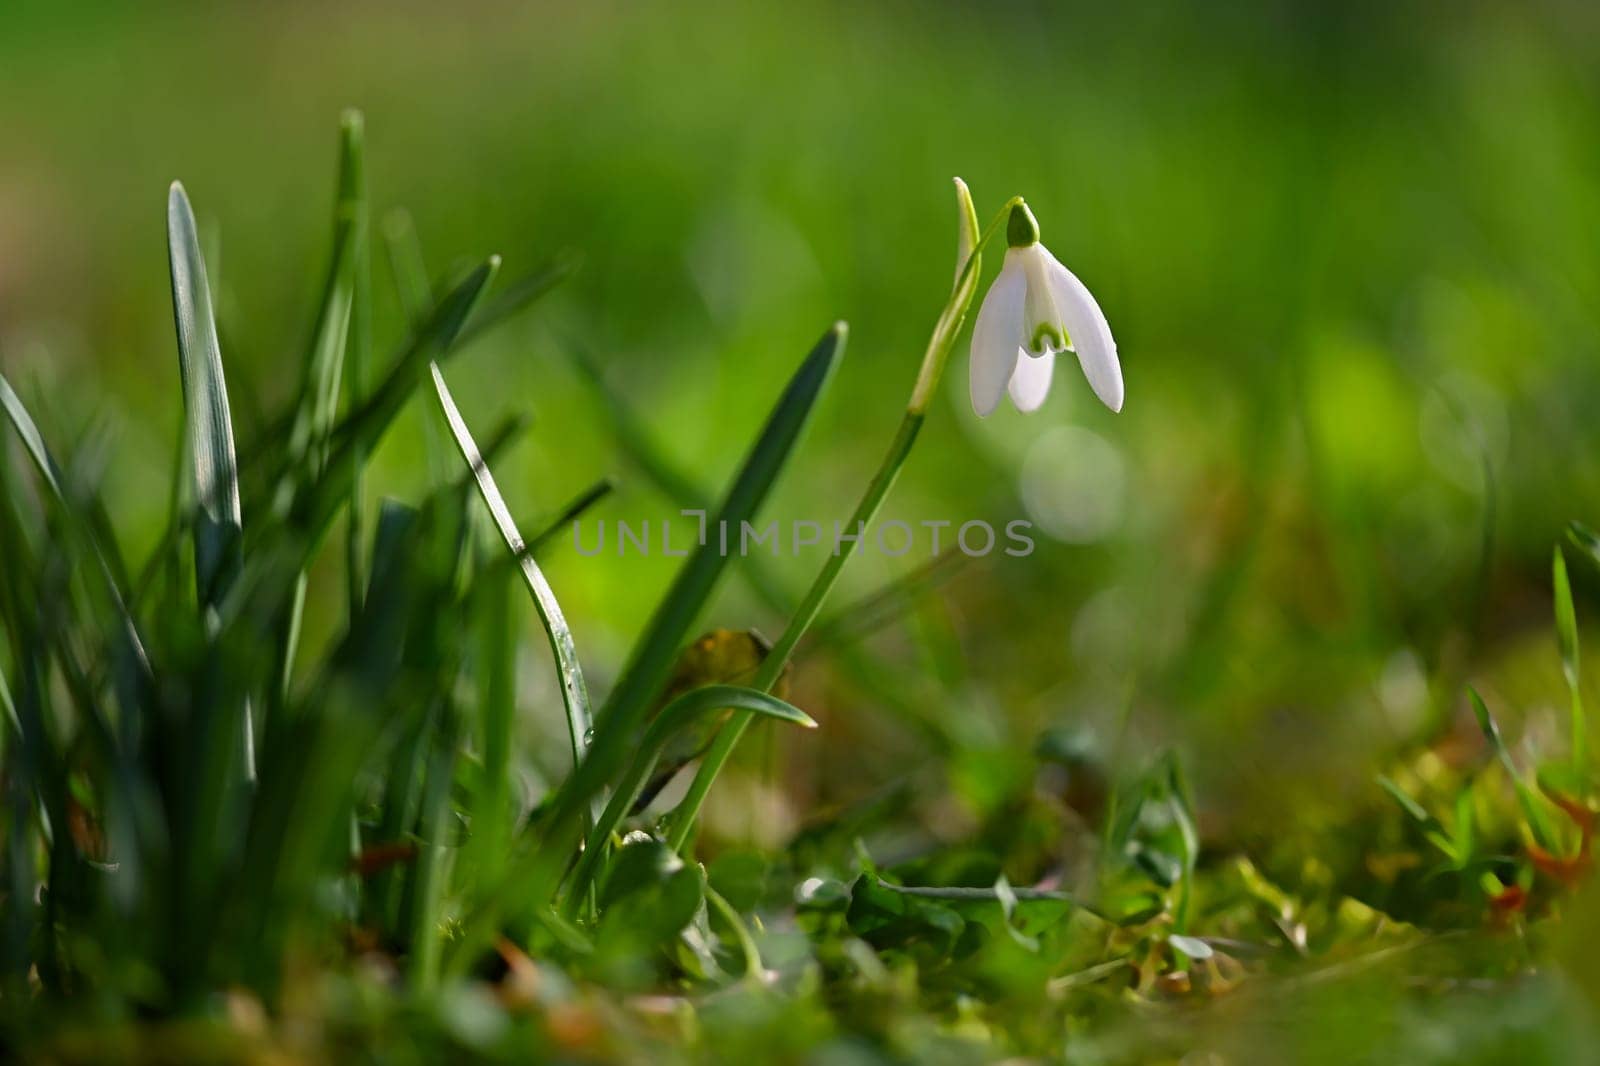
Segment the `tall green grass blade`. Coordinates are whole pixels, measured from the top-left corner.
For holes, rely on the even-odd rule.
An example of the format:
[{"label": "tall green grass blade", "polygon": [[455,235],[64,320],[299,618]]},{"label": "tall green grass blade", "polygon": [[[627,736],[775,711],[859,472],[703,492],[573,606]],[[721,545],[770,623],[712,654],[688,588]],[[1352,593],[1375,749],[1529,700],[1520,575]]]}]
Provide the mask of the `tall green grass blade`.
[{"label": "tall green grass blade", "polygon": [[[368,241],[365,196],[363,126],[359,112],[347,112],[341,121],[338,187],[334,215],[333,254],[303,372],[301,392],[289,441],[291,458],[319,476],[327,457],[328,442],[336,421],[346,367],[351,358],[358,328],[366,330],[370,307],[357,305],[365,298],[360,276],[366,270]],[[347,532],[348,595],[352,614],[359,604],[362,563],[361,473],[366,455],[359,449],[353,454]],[[287,700],[305,600],[306,576],[302,570],[280,639],[279,701]]]},{"label": "tall green grass blade", "polygon": [[459,344],[465,347],[529,307],[573,274],[579,265],[576,256],[562,252],[540,268],[508,285],[492,299],[488,301],[463,331]]},{"label": "tall green grass blade", "polygon": [[[372,338],[372,266],[371,213],[367,190],[364,143],[364,119],[359,111],[349,111],[342,122],[339,215],[358,235],[354,242],[352,295],[346,344],[346,377],[347,410],[358,409],[366,397],[371,360]],[[367,525],[364,497],[365,450],[358,448],[354,455],[347,519],[346,559],[348,614],[353,618],[359,610],[366,583],[364,551]]]},{"label": "tall green grass blade", "polygon": [[[181,183],[174,182],[169,191],[167,214],[169,265],[188,438],[188,455],[197,511],[193,534],[197,596],[202,615],[211,615],[237,577],[242,561],[242,519],[234,441],[224,375],[204,263],[199,248],[193,212]],[[247,781],[255,776],[254,730],[248,699],[242,706],[242,772]]]},{"label": "tall green grass blade", "polygon": [[167,222],[173,303],[188,431],[189,460],[199,514],[194,535],[198,593],[202,610],[210,609],[221,600],[238,571],[242,525],[234,442],[220,352],[203,260],[200,253],[193,214],[181,183],[174,182],[169,191]]},{"label": "tall green grass blade", "polygon": [[441,904],[444,888],[451,792],[460,730],[459,716],[452,708],[446,708],[429,753],[419,824],[418,852],[410,898],[408,976],[412,988],[423,992],[431,990],[437,983],[442,931]]},{"label": "tall green grass blade", "polygon": [[570,628],[547,580],[529,552],[499,489],[450,392],[437,363],[430,365],[435,394],[462,457],[475,478],[480,495],[509,551],[517,559],[520,571],[532,597],[557,665],[574,760],[580,760],[587,746],[592,724],[587,691]]},{"label": "tall green grass blade", "polygon": [[[539,906],[552,897],[562,870],[578,843],[589,802],[622,770],[647,711],[663,691],[680,648],[727,565],[729,557],[718,549],[713,535],[686,561],[636,644],[624,670],[597,719],[595,737],[587,756],[560,787],[540,824],[541,836],[531,858],[510,871],[495,894],[474,915],[453,957],[458,966],[469,963],[493,928],[496,914],[518,900]],[[826,332],[792,377],[753,444],[708,529],[738,528],[740,522],[753,519],[796,447],[818,399],[843,353],[846,329],[841,322]]]},{"label": "tall green grass blade", "polygon": [[471,867],[480,884],[492,883],[500,872],[509,842],[512,795],[512,754],[515,737],[517,624],[512,607],[508,576],[492,571],[479,574],[477,580],[480,608],[477,621],[479,737],[482,754],[482,777],[473,800]]},{"label": "tall green grass blade", "polygon": [[[401,310],[410,328],[418,328],[425,320],[434,301],[433,290],[420,241],[410,214],[402,208],[396,208],[384,220],[383,235],[387,258]],[[445,484],[454,463],[450,457],[437,421],[425,404],[418,407],[418,421],[427,468],[434,486]]]},{"label": "tall green grass blade", "polygon": [[[712,498],[695,479],[681,469],[658,443],[645,422],[609,384],[592,356],[579,344],[573,343],[563,347],[579,377],[595,397],[622,451],[648,483],[672,503],[682,508],[710,512]],[[740,574],[766,605],[778,613],[786,613],[793,602],[778,577],[760,556],[751,556],[742,560]]]},{"label": "tall green grass blade", "polygon": [[395,284],[402,311],[413,328],[421,326],[434,302],[432,288],[419,240],[410,214],[402,208],[396,208],[386,215],[383,225],[383,234],[386,256]]},{"label": "tall green grass blade", "polygon": [[710,498],[691,478],[679,470],[653,438],[644,422],[607,382],[600,368],[589,353],[577,344],[567,344],[562,348],[579,377],[594,396],[624,453],[644,476],[645,480],[678,506],[710,511]]},{"label": "tall green grass blade", "polygon": [[1571,753],[1574,766],[1581,770],[1587,765],[1587,725],[1582,702],[1579,667],[1579,643],[1576,617],[1566,563],[1559,544],[1553,552],[1553,589],[1556,626],[1564,674],[1570,692],[1571,708]]},{"label": "tall green grass blade", "polygon": [[[592,758],[572,779],[573,789],[593,795],[619,769],[623,755],[649,706],[659,697],[681,647],[727,565],[729,556],[717,548],[714,534],[690,556],[653,616],[598,718],[596,744]],[[739,529],[740,523],[754,518],[799,441],[816,402],[843,353],[846,330],[841,322],[826,332],[797,371],[777,403],[707,530]]]},{"label": "tall green grass blade", "polygon": [[455,348],[457,337],[500,265],[497,255],[480,265],[438,303],[425,323],[414,332],[381,383],[334,430],[330,454],[324,475],[303,489],[293,506],[313,546],[348,499],[361,460],[374,449],[422,380],[430,363],[445,359]]},{"label": "tall green grass blade", "polygon": [[361,163],[360,124],[347,121],[341,130],[340,173],[332,257],[303,374],[301,396],[290,440],[291,451],[298,461],[308,462],[314,470],[324,463],[327,440],[334,425],[341,394],[355,300],[357,256],[365,240],[363,209],[358,186]]},{"label": "tall green grass blade", "polygon": [[672,701],[650,723],[635,755],[590,834],[587,845],[572,878],[568,891],[568,914],[573,913],[590,886],[611,835],[634,804],[672,737],[689,728],[706,715],[733,709],[814,729],[817,723],[799,709],[778,698],[752,688],[730,685],[710,685],[692,691]]}]

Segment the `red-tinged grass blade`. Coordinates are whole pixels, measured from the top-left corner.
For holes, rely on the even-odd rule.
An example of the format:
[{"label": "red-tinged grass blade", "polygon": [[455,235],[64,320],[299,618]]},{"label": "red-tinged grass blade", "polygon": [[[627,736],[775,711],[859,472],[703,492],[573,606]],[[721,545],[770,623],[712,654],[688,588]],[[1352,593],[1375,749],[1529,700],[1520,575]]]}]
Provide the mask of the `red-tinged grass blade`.
[{"label": "red-tinged grass blade", "polygon": [[558,668],[574,760],[580,760],[587,746],[592,723],[587,691],[571,631],[552,589],[529,551],[482,455],[454,401],[437,363],[429,366],[436,397],[461,455],[476,481],[479,493],[508,549],[517,560],[520,571],[532,597]]}]

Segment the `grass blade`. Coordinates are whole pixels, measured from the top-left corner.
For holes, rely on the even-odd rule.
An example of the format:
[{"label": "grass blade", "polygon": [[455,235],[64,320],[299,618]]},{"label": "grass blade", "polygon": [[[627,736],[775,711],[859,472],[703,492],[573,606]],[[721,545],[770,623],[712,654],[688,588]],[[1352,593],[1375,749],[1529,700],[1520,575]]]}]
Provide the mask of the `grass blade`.
[{"label": "grass blade", "polygon": [[480,494],[506,546],[515,558],[532,597],[558,668],[574,760],[581,759],[588,742],[592,722],[587,692],[571,632],[553,592],[527,547],[481,453],[455,403],[438,365],[429,366],[436,396],[458,448],[477,484]]},{"label": "grass blade", "polygon": [[1600,566],[1600,534],[1580,522],[1574,521],[1569,524],[1568,531],[1568,539],[1575,548],[1586,554],[1594,565]]},{"label": "grass blade", "polygon": [[[353,274],[352,295],[346,343],[347,409],[356,410],[365,399],[371,360],[372,322],[371,214],[365,173],[364,120],[360,112],[350,111],[344,117],[340,174],[339,216],[355,233],[351,270]],[[366,450],[358,448],[353,457],[347,524],[346,560],[348,611],[351,618],[359,611],[366,584],[365,549],[366,510],[363,499]]]},{"label": "grass blade", "polygon": [[527,551],[536,554],[588,510],[612,492],[616,486],[610,477],[605,477],[596,482],[566,505],[556,517],[545,523],[544,528],[530,539]]},{"label": "grass blade", "polygon": [[[553,799],[541,827],[541,839],[531,858],[510,871],[493,897],[472,918],[453,956],[457,964],[466,964],[485,943],[498,910],[518,899],[540,907],[552,896],[561,873],[577,845],[589,803],[621,770],[647,711],[665,687],[679,649],[729,561],[710,537],[686,562],[653,615],[597,720],[594,743]],[[796,447],[816,403],[842,355],[847,329],[841,322],[826,332],[792,377],[753,444],[709,529],[725,522],[730,529],[755,516]]]},{"label": "grass blade", "polygon": [[410,895],[408,977],[413,989],[426,992],[437,983],[441,932],[440,910],[445,878],[446,838],[450,815],[450,797],[459,738],[460,720],[454,709],[446,708],[429,753],[418,830],[418,853]]},{"label": "grass blade", "polygon": [[480,882],[491,884],[501,869],[510,834],[512,801],[512,755],[515,737],[517,620],[513,613],[509,575],[491,571],[478,574],[475,591],[482,601],[476,622],[477,636],[479,746],[482,753],[482,779],[473,797],[471,859],[469,867]]},{"label": "grass blade", "polygon": [[412,326],[419,327],[426,319],[428,312],[434,301],[432,288],[413,221],[409,213],[402,208],[397,208],[386,215],[383,225],[383,234],[388,263],[394,280],[401,309]]},{"label": "grass blade", "polygon": [[[593,394],[618,444],[628,459],[651,485],[670,502],[681,508],[710,512],[711,498],[691,476],[680,469],[659,445],[647,424],[609,384],[593,358],[579,344],[569,344],[563,347],[574,369]],[[784,590],[782,582],[760,556],[749,556],[742,561],[741,576],[768,607],[781,615],[789,612],[793,598]]]},{"label": "grass blade", "polygon": [[1537,842],[1548,850],[1555,850],[1557,838],[1552,826],[1537,798],[1518,773],[1495,720],[1477,691],[1469,685],[1468,692],[1473,712],[1480,728],[1513,785],[1520,805]]},{"label": "grass blade", "polygon": [[8,381],[0,374],[0,404],[32,459],[39,473],[58,500],[64,500],[60,470],[44,442],[37,426]]},{"label": "grass blade", "polygon": [[196,578],[202,611],[217,605],[238,571],[242,522],[232,425],[210,294],[191,207],[181,184],[174,182],[169,191],[167,218],[172,291],[191,463],[199,516],[195,537]]},{"label": "grass blade", "polygon": [[[664,689],[682,644],[729,562],[709,535],[706,542],[690,556],[651,619],[598,717],[594,745],[554,798],[535,874],[524,884],[529,896],[542,903],[555,890],[554,881],[578,839],[578,826],[590,800],[618,774],[648,710]],[[755,515],[789,460],[845,348],[845,324],[837,323],[817,342],[778,399],[708,528],[737,528]]]},{"label": "grass blade", "polygon": [[[334,216],[333,254],[307,357],[289,445],[292,459],[320,475],[337,413],[344,373],[355,338],[360,273],[365,265],[367,243],[362,124],[360,112],[347,112],[341,122],[338,188]],[[361,473],[365,455],[357,451],[353,463],[347,543],[348,594],[352,618],[360,603],[362,558]],[[305,599],[307,575],[303,570],[298,578],[292,606],[279,635],[279,683],[275,688],[280,704],[287,701]]]},{"label": "grass blade", "polygon": [[[113,566],[92,522],[79,521],[64,492],[62,471],[34,421],[7,380],[0,374],[0,405],[24,446],[58,506],[72,519],[71,528],[82,531],[94,556],[110,602],[118,617],[118,633],[112,638],[118,648],[116,677],[119,697],[129,711],[144,705],[154,684],[143,640]],[[14,548],[11,553],[13,563],[17,562]]]},{"label": "grass blade", "polygon": [[[614,773],[645,712],[663,690],[679,650],[728,563],[726,554],[717,550],[709,540],[693,553],[658,607],[598,719],[599,734],[591,761],[594,767],[574,776],[576,788],[596,790]],[[797,444],[817,400],[843,352],[846,331],[842,322],[826,332],[796,373],[773,410],[708,529],[735,529],[755,516]]]},{"label": "grass blade", "polygon": [[461,330],[499,267],[499,256],[493,256],[478,267],[440,301],[424,325],[416,330],[380,385],[333,432],[329,458],[323,476],[302,488],[294,507],[313,547],[340,508],[347,503],[360,463],[376,446],[421,381],[428,364],[445,358],[454,348]]},{"label": "grass blade", "polygon": [[1580,770],[1587,765],[1587,730],[1581,695],[1579,667],[1579,645],[1576,618],[1569,578],[1563,554],[1558,544],[1553,553],[1553,589],[1556,624],[1564,675],[1569,689],[1571,701],[1571,753],[1574,766]]},{"label": "grass blade", "polygon": [[466,346],[525,309],[556,287],[574,273],[577,267],[577,259],[569,254],[559,254],[542,267],[510,284],[485,305],[463,332],[459,344]]}]

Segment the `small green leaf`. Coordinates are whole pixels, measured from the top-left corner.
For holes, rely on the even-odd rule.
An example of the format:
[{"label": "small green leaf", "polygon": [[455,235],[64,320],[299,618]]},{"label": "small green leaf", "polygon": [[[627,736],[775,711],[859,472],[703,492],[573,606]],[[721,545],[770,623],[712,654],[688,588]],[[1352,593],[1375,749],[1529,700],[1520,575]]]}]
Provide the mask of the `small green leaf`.
[{"label": "small green leaf", "polygon": [[704,900],[704,879],[698,867],[689,866],[660,840],[649,838],[629,843],[618,852],[601,894],[605,917],[601,927],[602,940],[621,944],[624,955],[629,945],[659,945],[671,939],[689,923]]}]

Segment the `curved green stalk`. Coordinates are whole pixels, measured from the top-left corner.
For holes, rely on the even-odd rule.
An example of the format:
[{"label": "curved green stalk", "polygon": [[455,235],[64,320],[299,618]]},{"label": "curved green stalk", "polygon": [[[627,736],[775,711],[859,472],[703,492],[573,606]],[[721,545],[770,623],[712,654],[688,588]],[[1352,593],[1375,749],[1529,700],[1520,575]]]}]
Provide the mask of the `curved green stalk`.
[{"label": "curved green stalk", "polygon": [[[926,350],[908,406],[888,450],[849,520],[849,529],[860,530],[870,526],[906,460],[925,419],[926,412],[976,292],[982,250],[1006,222],[1013,207],[1023,202],[1019,196],[1007,202],[986,228],[978,234],[966,186],[956,180],[961,220],[961,262],[951,294],[940,314]],[[850,554],[836,550],[827,560],[750,685],[766,692],[776,683],[799,642],[815,620],[842,571]],[[707,794],[752,719],[750,713],[736,711],[710,747],[673,819],[667,840],[674,850],[683,851]]]}]

